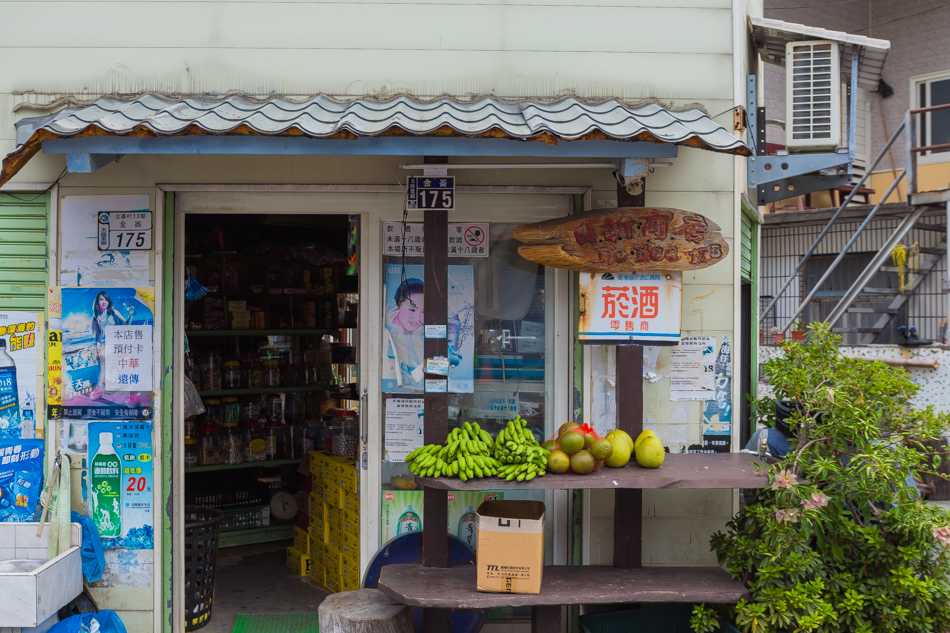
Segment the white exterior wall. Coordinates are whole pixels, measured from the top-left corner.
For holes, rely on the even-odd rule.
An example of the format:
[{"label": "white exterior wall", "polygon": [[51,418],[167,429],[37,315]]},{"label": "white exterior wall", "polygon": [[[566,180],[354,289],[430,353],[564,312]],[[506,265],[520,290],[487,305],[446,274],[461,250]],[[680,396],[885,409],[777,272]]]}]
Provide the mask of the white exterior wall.
[{"label": "white exterior wall", "polygon": [[[301,97],[322,93],[345,99],[408,94],[425,99],[442,95],[554,99],[567,95],[596,99],[618,98],[633,103],[649,99],[675,109],[699,105],[729,130],[732,106],[744,104],[745,74],[759,64],[748,52],[746,14],[762,15],[761,0],[605,0],[592,7],[581,0],[523,0],[516,5],[500,0],[473,5],[457,0],[366,2],[113,1],[0,2],[0,24],[43,24],[42,28],[15,28],[4,36],[4,58],[17,60],[0,70],[0,155],[14,150],[14,120],[39,114],[65,96],[89,101],[105,94],[132,94],[148,91],[190,95],[236,92]],[[683,333],[730,337],[734,378],[744,351],[738,349],[738,271],[735,234],[745,176],[744,159],[681,147],[672,168],[659,169],[646,180],[646,204],[696,210],[719,224],[731,250],[726,260],[713,268],[684,273]],[[154,197],[156,183],[397,185],[397,164],[419,161],[419,157],[193,156],[129,156],[92,174],[67,174],[60,184],[59,195],[145,194],[151,196],[153,210],[162,206]],[[732,491],[648,491],[644,496],[644,563],[665,565],[716,564],[708,545],[710,533],[722,528],[735,509]],[[608,170],[478,171],[457,172],[458,185],[589,186],[593,208],[616,205],[616,184]],[[655,370],[662,378],[645,384],[645,425],[670,439],[671,424],[686,425],[690,443],[700,443],[701,402],[675,403],[669,400],[669,349],[659,349]],[[589,562],[612,561],[612,496],[599,492],[589,495]],[[130,630],[151,631],[153,595],[149,588],[105,590],[106,606],[119,609]],[[64,168],[64,157],[39,154],[12,182],[53,182]],[[734,379],[734,406],[742,396]]]},{"label": "white exterior wall", "polygon": [[[3,71],[0,75],[0,154],[14,149],[13,120],[44,113],[24,105],[46,106],[66,96],[91,100],[105,94],[167,93],[172,94],[224,94],[229,92],[300,97],[321,93],[345,99],[410,94],[424,99],[445,95],[551,99],[567,95],[589,98],[618,98],[629,101],[656,100],[675,109],[699,103],[713,116],[733,106],[731,0],[607,0],[594,6],[579,0],[527,0],[517,4],[496,0],[473,4],[461,0],[365,2],[170,1],[90,2],[0,2],[0,23],[22,27],[8,29],[3,41]],[[32,161],[17,181],[54,179],[61,170]]]}]

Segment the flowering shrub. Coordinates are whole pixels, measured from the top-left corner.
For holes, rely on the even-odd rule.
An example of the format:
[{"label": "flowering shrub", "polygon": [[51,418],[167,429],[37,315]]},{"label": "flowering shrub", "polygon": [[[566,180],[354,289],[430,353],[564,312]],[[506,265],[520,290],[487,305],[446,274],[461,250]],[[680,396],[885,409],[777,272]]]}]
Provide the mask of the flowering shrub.
[{"label": "flowering shrub", "polygon": [[[745,633],[930,632],[950,630],[950,516],[925,502],[908,482],[908,475],[932,471],[921,443],[940,437],[950,421],[945,413],[910,408],[909,401],[918,389],[904,370],[876,362],[840,357],[838,339],[824,324],[816,324],[808,345],[785,343],[784,355],[765,364],[777,399],[798,403],[791,420],[794,435],[791,454],[767,468],[770,486],[756,493],[725,530],[713,535],[711,547],[734,578],[747,586],[751,597],[717,611],[703,606],[695,607],[692,623],[697,633],[712,632],[723,618]],[[774,399],[756,401],[756,412],[774,411]]]}]

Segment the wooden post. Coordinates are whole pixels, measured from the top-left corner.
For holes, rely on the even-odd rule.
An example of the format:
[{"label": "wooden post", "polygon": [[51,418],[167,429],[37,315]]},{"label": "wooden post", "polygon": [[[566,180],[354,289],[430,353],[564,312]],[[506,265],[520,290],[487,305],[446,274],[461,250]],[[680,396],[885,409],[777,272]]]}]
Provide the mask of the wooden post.
[{"label": "wooden post", "polygon": [[[617,408],[617,428],[626,432],[635,440],[643,429],[643,391],[642,368],[643,350],[640,345],[617,345],[616,350]],[[614,526],[614,566],[620,568],[640,568],[642,564],[642,489],[622,489],[615,491]],[[622,184],[617,186],[617,207],[645,207],[645,180],[639,195],[631,195]]]},{"label": "wooden post", "polygon": [[[639,345],[617,345],[616,350],[617,406],[617,427],[626,432],[635,440],[643,429],[643,387],[642,370],[643,348]],[[640,568],[642,564],[642,489],[620,489],[615,491],[614,526],[614,566],[620,568]]]},{"label": "wooden post", "polygon": [[[447,330],[448,316],[447,291],[448,217],[447,211],[426,211],[424,217],[425,272],[424,311],[424,325],[440,325]],[[448,567],[450,562],[449,539],[447,529],[447,491],[424,488],[424,503],[422,551],[422,564],[431,567]],[[424,394],[424,440],[425,444],[445,442],[448,432],[448,393],[428,393]],[[440,633],[451,630],[451,611],[442,609],[424,609],[422,619],[422,633]],[[432,339],[426,338],[424,343],[425,359],[437,356],[447,357],[447,338]],[[425,163],[446,163],[447,159],[440,157],[425,157]],[[448,379],[444,376],[426,376],[433,379]]]}]

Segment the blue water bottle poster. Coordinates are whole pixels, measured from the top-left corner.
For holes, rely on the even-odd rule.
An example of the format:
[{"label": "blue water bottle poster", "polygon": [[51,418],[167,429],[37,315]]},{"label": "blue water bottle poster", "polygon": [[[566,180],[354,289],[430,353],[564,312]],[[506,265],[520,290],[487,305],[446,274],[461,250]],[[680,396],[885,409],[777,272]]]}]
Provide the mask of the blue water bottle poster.
[{"label": "blue water bottle poster", "polygon": [[89,427],[88,460],[89,468],[88,481],[91,516],[101,535],[104,548],[153,549],[153,470],[152,425],[145,422],[123,421],[119,422],[90,422]]},{"label": "blue water bottle poster", "polygon": [[38,314],[33,312],[14,312],[0,312],[0,439],[34,438],[35,429],[35,414],[37,403],[37,356]]},{"label": "blue water bottle poster", "polygon": [[62,341],[63,417],[74,419],[128,419],[151,420],[153,296],[149,288],[62,288]]}]

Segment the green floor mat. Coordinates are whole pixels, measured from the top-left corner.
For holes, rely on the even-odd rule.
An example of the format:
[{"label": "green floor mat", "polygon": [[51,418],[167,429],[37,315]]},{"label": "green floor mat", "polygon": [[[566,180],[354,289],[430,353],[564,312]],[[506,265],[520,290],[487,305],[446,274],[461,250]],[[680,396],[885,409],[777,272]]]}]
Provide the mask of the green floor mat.
[{"label": "green floor mat", "polygon": [[232,633],[318,633],[318,613],[299,613],[297,614],[237,614]]}]

